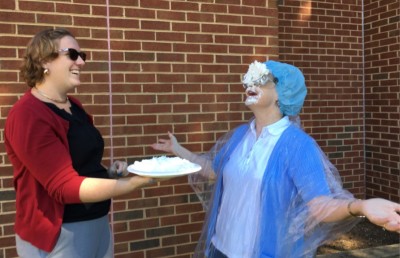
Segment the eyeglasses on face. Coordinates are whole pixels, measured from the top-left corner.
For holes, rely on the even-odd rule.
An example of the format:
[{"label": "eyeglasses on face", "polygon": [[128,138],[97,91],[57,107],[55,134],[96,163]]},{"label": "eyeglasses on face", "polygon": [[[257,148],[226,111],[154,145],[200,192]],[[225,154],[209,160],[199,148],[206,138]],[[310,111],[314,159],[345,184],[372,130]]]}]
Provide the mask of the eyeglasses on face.
[{"label": "eyeglasses on face", "polygon": [[78,58],[79,55],[83,61],[86,61],[86,53],[84,52],[78,52],[76,49],[72,48],[66,48],[58,50],[58,52],[68,52],[68,55],[72,61],[76,61]]},{"label": "eyeglasses on face", "polygon": [[257,79],[250,82],[245,82],[244,75],[243,77],[242,84],[243,82],[243,87],[246,89],[253,86],[260,87],[265,85],[269,82],[273,82],[276,86],[278,83],[278,78],[273,77],[272,75],[268,76],[267,75],[263,75],[263,76]]}]

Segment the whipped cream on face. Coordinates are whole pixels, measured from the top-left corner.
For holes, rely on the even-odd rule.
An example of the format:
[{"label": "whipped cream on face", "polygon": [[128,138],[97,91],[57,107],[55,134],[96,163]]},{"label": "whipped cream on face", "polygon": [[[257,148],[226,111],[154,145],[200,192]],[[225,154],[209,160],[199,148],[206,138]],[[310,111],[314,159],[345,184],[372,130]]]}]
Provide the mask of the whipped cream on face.
[{"label": "whipped cream on face", "polygon": [[198,165],[187,160],[177,157],[171,157],[161,156],[159,157],[154,157],[150,159],[145,159],[141,161],[135,161],[131,166],[131,168],[138,171],[149,172],[157,171],[158,172],[184,172],[188,170],[197,169]]},{"label": "whipped cream on face", "polygon": [[269,81],[271,81],[270,75],[270,71],[265,64],[255,61],[250,64],[247,73],[243,77],[242,81],[243,85],[246,90],[246,96],[245,105],[247,106],[257,104],[262,96],[263,92],[259,87],[265,85]]},{"label": "whipped cream on face", "polygon": [[246,93],[247,97],[245,101],[245,105],[248,106],[255,104],[257,104],[263,94],[263,92],[259,87],[253,86],[252,87],[248,87],[246,90]]},{"label": "whipped cream on face", "polygon": [[243,77],[242,83],[245,88],[255,86],[260,86],[265,84],[269,80],[268,75],[270,74],[270,70],[268,69],[264,63],[261,63],[257,61],[254,61],[254,62],[250,64],[247,72]]}]

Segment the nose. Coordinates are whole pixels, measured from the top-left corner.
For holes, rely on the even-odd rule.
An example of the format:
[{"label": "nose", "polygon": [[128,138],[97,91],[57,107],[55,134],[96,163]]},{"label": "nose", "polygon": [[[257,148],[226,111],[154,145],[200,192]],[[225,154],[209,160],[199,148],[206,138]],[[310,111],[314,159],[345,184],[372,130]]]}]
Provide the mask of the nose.
[{"label": "nose", "polygon": [[84,61],[80,55],[79,55],[77,60],[76,61],[75,60],[76,64],[84,66],[83,65],[87,62]]}]

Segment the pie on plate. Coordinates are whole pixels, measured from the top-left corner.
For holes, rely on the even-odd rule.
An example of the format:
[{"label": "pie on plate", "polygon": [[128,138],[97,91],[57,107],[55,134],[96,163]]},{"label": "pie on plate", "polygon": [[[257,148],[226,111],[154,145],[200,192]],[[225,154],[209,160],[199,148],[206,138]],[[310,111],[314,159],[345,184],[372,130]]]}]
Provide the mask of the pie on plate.
[{"label": "pie on plate", "polygon": [[144,159],[140,161],[136,161],[127,168],[129,172],[142,176],[156,178],[171,177],[182,176],[197,172],[201,170],[201,166],[184,159],[177,157],[171,157],[162,156],[158,157],[154,157],[150,159]]}]

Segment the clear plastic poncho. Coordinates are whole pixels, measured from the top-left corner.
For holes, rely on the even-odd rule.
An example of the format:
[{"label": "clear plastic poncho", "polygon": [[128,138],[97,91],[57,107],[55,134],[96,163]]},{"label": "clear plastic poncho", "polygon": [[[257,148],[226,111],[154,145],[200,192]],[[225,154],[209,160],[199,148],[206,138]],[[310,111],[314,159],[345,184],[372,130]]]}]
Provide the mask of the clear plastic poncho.
[{"label": "clear plastic poncho", "polygon": [[[338,203],[347,203],[354,198],[352,194],[343,189],[341,180],[337,169],[333,166],[315,141],[300,128],[300,121],[298,116],[291,118],[291,125],[282,133],[271,154],[263,175],[260,189],[255,194],[259,194],[259,203],[256,203],[258,212],[255,228],[241,225],[243,236],[252,235],[255,239],[251,257],[273,257],[278,258],[291,257],[314,257],[318,247],[327,241],[337,238],[339,234],[348,231],[361,220],[352,217],[339,221],[329,221],[329,216],[335,209]],[[222,218],[218,218],[223,193],[223,171],[235,148],[240,148],[240,143],[249,128],[249,124],[245,124],[229,132],[218,140],[211,150],[207,153],[198,155],[194,154],[188,159],[202,166],[202,171],[189,175],[189,182],[199,198],[206,212],[202,233],[195,251],[194,257],[211,257],[215,250],[211,240],[215,233],[217,220]],[[229,207],[229,212],[240,214],[241,207],[236,205]],[[219,232],[220,237],[229,236],[230,232]],[[241,189],[236,190],[240,191],[247,186],[245,180]],[[235,171],[225,171],[225,173],[235,173]],[[246,258],[238,253],[237,257]],[[237,245],[243,244],[238,240]]]}]

